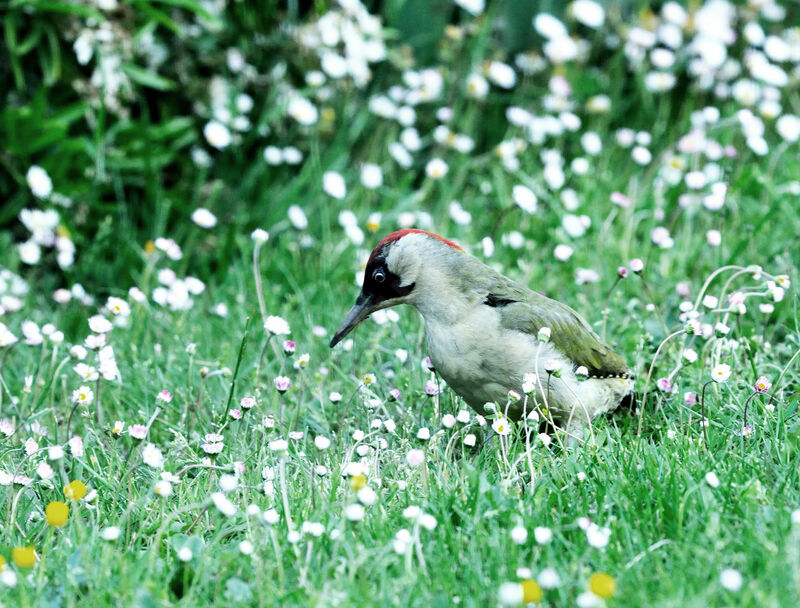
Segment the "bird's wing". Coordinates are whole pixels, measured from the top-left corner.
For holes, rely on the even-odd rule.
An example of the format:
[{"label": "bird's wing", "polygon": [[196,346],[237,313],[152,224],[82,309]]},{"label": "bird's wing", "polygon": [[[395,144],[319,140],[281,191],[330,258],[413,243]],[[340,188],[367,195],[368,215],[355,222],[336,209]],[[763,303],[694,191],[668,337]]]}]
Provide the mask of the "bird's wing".
[{"label": "bird's wing", "polygon": [[590,377],[633,377],[632,372],[623,359],[602,343],[599,337],[579,314],[568,306],[520,286],[510,281],[488,294],[484,303],[497,308],[504,328],[519,331],[535,337],[541,327],[548,327],[551,331],[550,340],[557,349],[577,366],[584,366],[588,369]]}]

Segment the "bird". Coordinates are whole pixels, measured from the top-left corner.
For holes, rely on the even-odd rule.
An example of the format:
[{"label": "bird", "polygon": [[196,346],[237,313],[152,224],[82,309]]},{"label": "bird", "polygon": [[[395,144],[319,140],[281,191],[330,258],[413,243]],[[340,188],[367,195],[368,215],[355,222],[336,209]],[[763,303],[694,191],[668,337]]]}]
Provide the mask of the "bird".
[{"label": "bird", "polygon": [[[373,312],[402,304],[414,306],[422,316],[426,329],[428,353],[436,373],[479,414],[498,414],[517,421],[535,411],[579,441],[587,425],[596,416],[613,410],[633,391],[634,374],[623,359],[610,348],[575,310],[516,282],[478,260],[453,241],[422,229],[398,229],[379,241],[367,261],[362,288],[356,300],[330,341],[331,349]],[[521,396],[531,393],[533,398],[515,398],[512,391]]]}]

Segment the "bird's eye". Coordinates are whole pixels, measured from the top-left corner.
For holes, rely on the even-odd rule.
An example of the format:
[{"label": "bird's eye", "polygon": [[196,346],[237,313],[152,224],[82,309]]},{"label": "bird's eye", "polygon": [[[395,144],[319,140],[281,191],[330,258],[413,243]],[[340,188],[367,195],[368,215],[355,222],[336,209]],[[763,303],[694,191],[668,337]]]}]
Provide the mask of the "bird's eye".
[{"label": "bird's eye", "polygon": [[373,273],[372,277],[375,282],[379,283],[383,283],[386,279],[386,275],[384,271],[380,268],[377,268]]}]

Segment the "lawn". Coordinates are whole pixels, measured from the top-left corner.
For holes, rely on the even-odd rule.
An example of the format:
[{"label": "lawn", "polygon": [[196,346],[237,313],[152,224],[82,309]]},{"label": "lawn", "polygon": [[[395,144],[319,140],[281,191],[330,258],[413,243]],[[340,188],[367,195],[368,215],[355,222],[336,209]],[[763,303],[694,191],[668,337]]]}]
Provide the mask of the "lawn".
[{"label": "lawn", "polygon": [[[800,255],[800,10],[796,3],[657,2],[425,0],[272,2],[170,0],[14,1],[1,8],[0,207],[0,417],[0,606],[580,606],[792,606],[800,604],[800,332],[796,268]],[[592,421],[590,441],[568,443],[562,430],[532,419],[511,422],[472,411],[430,366],[423,322],[407,305],[375,313],[332,350],[327,344],[358,295],[369,253],[385,234],[411,226],[440,234],[515,281],[572,306],[627,362],[636,375],[636,402]],[[537,399],[521,386],[508,399]]]}]

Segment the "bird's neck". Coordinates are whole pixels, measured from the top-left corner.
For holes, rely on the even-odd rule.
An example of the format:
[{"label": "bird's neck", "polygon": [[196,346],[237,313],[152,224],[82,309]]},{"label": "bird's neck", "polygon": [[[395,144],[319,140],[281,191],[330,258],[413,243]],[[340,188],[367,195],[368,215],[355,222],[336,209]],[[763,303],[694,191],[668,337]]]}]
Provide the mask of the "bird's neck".
[{"label": "bird's neck", "polygon": [[439,268],[430,269],[423,275],[419,277],[413,293],[414,297],[408,301],[423,315],[427,324],[454,325],[466,316],[479,303],[484,291],[476,282],[476,276],[463,264],[454,264],[444,268]]}]

